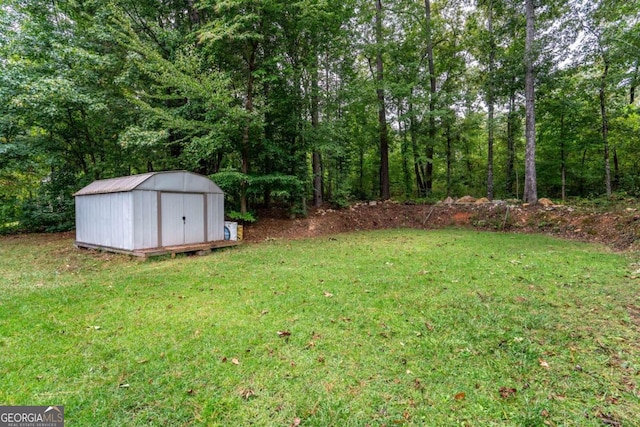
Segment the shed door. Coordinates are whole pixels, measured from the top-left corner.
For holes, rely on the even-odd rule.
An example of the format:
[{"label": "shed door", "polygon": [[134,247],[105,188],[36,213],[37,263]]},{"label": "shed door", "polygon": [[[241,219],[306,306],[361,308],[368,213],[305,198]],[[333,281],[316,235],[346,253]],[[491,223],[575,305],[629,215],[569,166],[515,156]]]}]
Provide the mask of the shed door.
[{"label": "shed door", "polygon": [[206,240],[206,235],[205,220],[206,222],[204,199],[203,195],[199,194],[169,193],[161,193],[161,226],[162,246],[171,246],[205,242]]}]

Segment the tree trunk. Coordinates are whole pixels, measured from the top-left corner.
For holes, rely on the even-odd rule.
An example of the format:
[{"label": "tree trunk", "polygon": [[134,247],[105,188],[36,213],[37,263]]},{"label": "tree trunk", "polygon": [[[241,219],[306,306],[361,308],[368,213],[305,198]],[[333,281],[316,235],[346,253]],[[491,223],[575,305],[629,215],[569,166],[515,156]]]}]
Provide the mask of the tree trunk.
[{"label": "tree trunk", "polygon": [[509,110],[507,120],[507,152],[506,175],[505,189],[508,196],[513,196],[514,193],[515,177],[515,101],[516,96],[514,90],[511,94],[509,102]]},{"label": "tree trunk", "polygon": [[446,189],[447,197],[451,196],[452,182],[452,141],[451,128],[451,124],[447,119],[446,126]]},{"label": "tree trunk", "polygon": [[535,94],[534,83],[535,79],[534,68],[534,44],[535,34],[534,23],[535,17],[534,0],[526,0],[526,27],[525,50],[525,68],[526,72],[525,81],[525,97],[526,127],[525,134],[526,138],[525,163],[524,202],[536,204],[538,200],[537,191],[536,166],[535,164],[536,158],[535,103]]},{"label": "tree trunk", "polygon": [[378,105],[379,138],[380,148],[380,198],[387,201],[390,197],[389,161],[388,156],[389,149],[384,90],[384,85],[382,53],[382,7],[381,0],[376,0],[376,43],[377,47],[376,64],[377,95]]},{"label": "tree trunk", "polygon": [[609,198],[612,193],[611,178],[608,137],[608,121],[606,105],[606,81],[609,69],[609,63],[607,57],[604,58],[604,69],[601,78],[601,83],[599,93],[601,118],[602,124],[601,126],[602,138],[604,149],[605,179],[606,194]]},{"label": "tree trunk", "polygon": [[195,5],[193,0],[187,0],[187,7],[190,20],[191,24],[194,25],[198,25],[200,22],[200,17],[198,11],[197,6]]},{"label": "tree trunk", "polygon": [[428,130],[429,140],[427,144],[426,157],[427,162],[426,167],[425,182],[427,195],[431,192],[433,183],[433,159],[436,135],[435,116],[436,79],[433,52],[432,28],[430,0],[424,0],[425,10],[426,44],[430,85],[429,100],[429,128]]},{"label": "tree trunk", "polygon": [[248,72],[245,109],[248,115],[243,133],[241,150],[242,154],[241,165],[241,173],[245,176],[241,182],[240,207],[241,214],[246,214],[248,210],[247,203],[247,177],[249,170],[249,154],[250,130],[252,118],[251,117],[253,110],[254,73],[256,64],[256,52],[257,46],[254,42],[251,46],[251,51],[248,60]]},{"label": "tree trunk", "polygon": [[363,199],[366,195],[366,193],[364,183],[364,154],[365,154],[364,150],[361,146],[359,149],[358,167],[359,169],[358,180],[358,184],[360,195]]},{"label": "tree trunk", "polygon": [[401,104],[402,100],[398,100],[398,107],[397,115],[398,121],[398,130],[402,136],[401,151],[402,166],[403,178],[405,197],[411,197],[412,189],[411,178],[409,168],[409,158],[408,160],[409,145],[407,133],[407,120],[402,118],[404,114]]},{"label": "tree trunk", "polygon": [[489,54],[487,95],[488,113],[487,124],[488,128],[487,175],[487,199],[492,200],[494,196],[493,179],[494,144],[494,71],[495,53],[496,49],[493,32],[493,1],[490,0],[488,14],[488,29],[490,41]]},{"label": "tree trunk", "polygon": [[323,183],[321,155],[318,145],[317,139],[319,123],[319,96],[318,73],[318,61],[316,56],[312,67],[311,96],[311,121],[312,127],[315,133],[314,144],[312,155],[313,187],[313,202],[315,207],[320,207],[323,203]]},{"label": "tree trunk", "polygon": [[639,62],[640,61],[636,60],[634,69],[634,73],[631,82],[629,93],[629,98],[630,104],[634,104],[635,100],[635,90],[638,84]]},{"label": "tree trunk", "polygon": [[566,167],[565,152],[564,129],[565,128],[564,123],[565,115],[563,110],[560,119],[560,136],[561,174],[561,193],[562,201],[565,202],[566,198]]},{"label": "tree trunk", "polygon": [[[410,102],[408,107],[409,111],[410,129],[409,129],[414,161],[414,170],[416,178],[416,182],[418,193],[418,197],[426,197],[427,194],[426,185],[424,181],[424,169],[419,157],[419,152],[417,142],[417,123],[414,116],[413,102]],[[412,93],[413,95],[413,88]]]}]

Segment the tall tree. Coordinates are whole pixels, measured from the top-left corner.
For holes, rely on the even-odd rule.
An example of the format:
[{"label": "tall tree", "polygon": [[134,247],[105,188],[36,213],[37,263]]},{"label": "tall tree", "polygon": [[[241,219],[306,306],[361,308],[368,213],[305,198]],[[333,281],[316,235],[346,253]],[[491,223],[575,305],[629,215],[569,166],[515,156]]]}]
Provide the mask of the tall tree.
[{"label": "tall tree", "polygon": [[487,142],[487,193],[486,197],[491,201],[494,196],[494,170],[493,166],[494,160],[494,126],[495,122],[494,118],[495,102],[495,80],[494,73],[496,53],[496,44],[493,26],[494,20],[494,0],[488,0],[487,6],[487,29],[489,40],[488,78],[487,87],[487,107],[488,111],[487,124],[488,137]]},{"label": "tall tree", "polygon": [[[269,5],[249,0],[232,0],[223,2],[216,2],[206,1],[201,4],[212,17],[201,29],[199,38],[200,42],[213,44],[212,51],[224,52],[228,59],[235,54],[242,65],[242,69],[236,69],[243,80],[239,82],[244,91],[238,94],[245,109],[245,116],[240,145],[241,163],[240,171],[245,177],[250,173],[251,151],[251,145],[256,143],[254,129],[261,126],[261,122],[257,121],[254,113],[256,92],[256,74],[259,68],[260,55],[265,41],[264,31],[267,26],[266,15]],[[240,193],[240,214],[246,214],[248,210],[247,199],[247,190],[248,182],[246,178],[241,180]]]},{"label": "tall tree", "polygon": [[429,84],[428,123],[428,139],[426,151],[426,172],[424,180],[425,184],[426,195],[432,192],[433,184],[433,166],[436,135],[437,131],[436,126],[436,98],[437,92],[435,63],[433,49],[434,45],[433,36],[433,23],[431,9],[431,0],[424,0],[426,52],[428,67]]},{"label": "tall tree", "polygon": [[384,67],[382,54],[383,34],[383,12],[381,0],[374,0],[376,9],[375,18],[376,56],[376,80],[377,84],[376,91],[378,103],[379,148],[380,150],[380,199],[385,200],[390,199],[389,160],[389,144],[388,129],[386,115]]},{"label": "tall tree", "polygon": [[524,59],[526,76],[525,77],[525,97],[526,125],[525,134],[526,138],[525,163],[524,202],[535,204],[538,200],[537,189],[536,166],[536,146],[535,113],[535,72],[534,68],[535,60],[535,11],[534,0],[526,0],[525,4],[526,22],[525,56]]}]

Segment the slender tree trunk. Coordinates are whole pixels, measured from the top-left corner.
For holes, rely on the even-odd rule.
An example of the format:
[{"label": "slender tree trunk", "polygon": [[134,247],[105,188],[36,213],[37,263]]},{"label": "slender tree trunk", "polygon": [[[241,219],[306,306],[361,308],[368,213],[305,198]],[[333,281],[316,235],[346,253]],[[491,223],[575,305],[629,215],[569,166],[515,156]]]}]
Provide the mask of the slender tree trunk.
[{"label": "slender tree trunk", "polygon": [[398,119],[398,128],[402,137],[401,150],[402,166],[405,197],[411,197],[412,189],[409,167],[409,158],[408,160],[409,145],[407,133],[407,119],[402,119],[404,112],[401,104],[402,100],[398,100],[398,107],[397,115]]},{"label": "slender tree trunk", "polygon": [[447,119],[446,126],[446,185],[447,197],[451,196],[452,182],[452,142],[451,127],[451,123]]},{"label": "slender tree trunk", "polygon": [[416,179],[416,183],[418,192],[418,197],[426,197],[427,194],[426,189],[426,185],[424,181],[424,169],[420,160],[417,139],[417,122],[414,116],[413,102],[410,102],[408,107],[409,111],[409,119],[410,123],[409,127],[410,137],[414,161],[414,171]]},{"label": "slender tree trunk", "polygon": [[562,201],[565,202],[566,198],[566,166],[565,153],[564,130],[564,123],[565,115],[563,110],[560,119],[560,148],[561,154],[560,152],[561,158],[561,193]]},{"label": "slender tree trunk", "polygon": [[488,29],[490,41],[489,54],[489,70],[487,93],[488,115],[487,123],[488,129],[487,173],[487,199],[492,200],[494,196],[493,170],[494,154],[494,73],[495,52],[496,50],[493,31],[493,1],[489,0],[488,23]]},{"label": "slender tree trunk", "polygon": [[[317,138],[314,138],[314,146],[312,156],[313,186],[313,202],[315,207],[320,207],[323,203],[323,181],[321,155],[318,145]],[[318,73],[318,61],[316,56],[312,67],[311,96],[311,121],[312,127],[317,136],[319,124],[319,96]]]},{"label": "slender tree trunk", "polygon": [[187,0],[187,6],[191,24],[194,25],[198,25],[200,22],[200,17],[198,11],[197,6],[195,5],[193,0]]},{"label": "slender tree trunk", "polygon": [[382,55],[382,7],[381,0],[376,0],[376,43],[377,47],[376,64],[377,95],[378,103],[379,140],[380,150],[380,198],[387,201],[390,197],[389,159],[388,156],[389,149],[384,90],[384,75]]},{"label": "slender tree trunk", "polygon": [[534,25],[535,17],[534,0],[526,0],[526,27],[525,50],[525,67],[526,71],[525,82],[525,95],[526,127],[525,134],[526,138],[525,165],[524,201],[533,204],[538,202],[537,190],[536,167],[536,150],[535,109],[535,92],[534,83],[535,79],[534,68],[534,50],[535,30]]},{"label": "slender tree trunk", "polygon": [[629,102],[630,104],[634,104],[635,100],[635,90],[638,84],[639,65],[639,61],[637,59],[635,63],[635,64],[633,77],[631,82],[631,86],[629,92]]},{"label": "slender tree trunk", "polygon": [[509,108],[507,120],[507,148],[506,179],[505,186],[506,194],[512,197],[514,193],[515,177],[515,125],[515,91],[511,93],[509,104]]},{"label": "slender tree trunk", "polygon": [[255,78],[254,73],[256,65],[256,52],[257,46],[254,42],[251,46],[251,51],[248,60],[248,76],[247,83],[245,109],[248,115],[243,133],[241,150],[242,154],[241,165],[241,172],[245,177],[242,181],[241,186],[240,205],[241,214],[246,214],[248,210],[247,201],[247,182],[246,177],[249,172],[249,156],[250,130],[252,118],[251,117],[253,110],[254,80]]},{"label": "slender tree trunk", "polygon": [[366,195],[364,184],[364,150],[361,146],[359,149],[358,167],[359,171],[358,178],[358,184],[360,195],[363,199]]},{"label": "slender tree trunk", "polygon": [[429,139],[426,152],[426,167],[425,182],[427,195],[431,192],[433,183],[433,160],[436,134],[435,117],[436,79],[433,52],[432,27],[431,16],[431,9],[430,0],[424,0],[425,11],[426,43],[430,86],[429,89],[429,127],[428,131]]},{"label": "slender tree trunk", "polygon": [[[417,128],[418,124],[416,119],[412,100],[411,99],[408,106],[409,122],[409,128],[410,138],[413,155],[414,170],[418,195],[418,197],[426,197],[426,186],[424,182],[424,169],[419,154],[417,133],[418,129]],[[411,98],[413,98],[414,87],[411,90]]]},{"label": "slender tree trunk", "polygon": [[611,177],[609,153],[608,132],[608,119],[606,105],[606,81],[609,69],[609,63],[607,57],[604,58],[604,68],[601,77],[601,83],[599,92],[601,119],[601,132],[604,151],[605,179],[606,194],[608,197],[612,195]]}]

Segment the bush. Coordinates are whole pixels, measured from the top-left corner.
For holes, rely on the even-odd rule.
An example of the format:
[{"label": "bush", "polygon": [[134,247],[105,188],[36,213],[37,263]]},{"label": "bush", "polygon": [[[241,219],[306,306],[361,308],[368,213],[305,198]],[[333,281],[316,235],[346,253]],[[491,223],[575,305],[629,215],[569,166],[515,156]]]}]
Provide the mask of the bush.
[{"label": "bush", "polygon": [[274,174],[270,175],[246,175],[236,171],[230,170],[220,172],[210,176],[225,193],[225,204],[232,210],[238,210],[240,206],[240,198],[242,183],[246,183],[246,193],[249,203],[267,202],[267,199],[273,199],[288,204],[290,209],[294,211],[296,207],[304,197],[304,182],[295,176],[291,175]]},{"label": "bush", "polygon": [[32,232],[54,232],[72,230],[75,224],[75,206],[73,196],[74,189],[77,185],[75,175],[69,172],[61,170],[51,173],[47,179],[43,182],[38,191],[33,197],[24,200],[20,206],[19,225],[20,230]]},{"label": "bush", "polygon": [[20,202],[18,198],[14,197],[8,198],[4,197],[0,197],[0,234],[8,234],[17,231],[19,223]]}]

